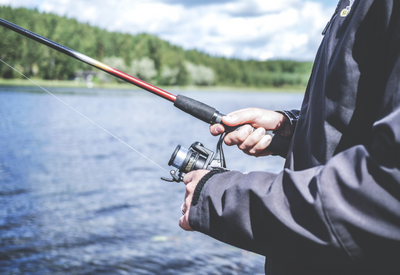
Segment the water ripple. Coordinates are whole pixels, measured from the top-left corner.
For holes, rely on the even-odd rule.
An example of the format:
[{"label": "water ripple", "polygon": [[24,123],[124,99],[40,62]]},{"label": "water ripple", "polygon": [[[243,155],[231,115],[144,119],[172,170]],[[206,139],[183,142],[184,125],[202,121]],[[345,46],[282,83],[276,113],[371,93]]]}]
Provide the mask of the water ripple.
[{"label": "water ripple", "polygon": [[[180,207],[184,197],[184,185],[180,183],[168,183],[160,180],[160,176],[168,176],[168,172],[164,171],[56,101],[50,96],[29,87],[0,87],[0,274],[60,275],[71,274],[197,274],[263,274],[263,257],[223,244],[201,234],[184,232],[177,226],[181,214]],[[66,102],[165,168],[174,149],[179,143],[186,148],[195,141],[200,141],[213,150],[217,139],[209,134],[208,125],[196,120],[172,107],[170,103],[138,91],[127,91],[71,89],[59,88],[52,90]],[[201,92],[189,95],[212,106],[222,106],[221,112],[228,112],[255,104],[272,109],[291,109],[300,105],[302,96],[267,94],[232,93],[228,97],[222,93]],[[273,172],[280,171],[283,162],[274,158],[250,159],[232,148],[226,148],[226,155],[229,168],[244,171],[269,169]],[[256,103],[252,98],[258,96]]]}]

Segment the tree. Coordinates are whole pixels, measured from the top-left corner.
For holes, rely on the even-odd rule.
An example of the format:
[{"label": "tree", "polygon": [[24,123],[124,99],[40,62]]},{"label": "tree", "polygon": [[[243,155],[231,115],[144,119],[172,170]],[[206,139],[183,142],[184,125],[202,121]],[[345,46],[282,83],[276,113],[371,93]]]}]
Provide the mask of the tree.
[{"label": "tree", "polygon": [[133,76],[137,76],[137,77],[146,81],[150,81],[151,80],[157,75],[157,71],[155,67],[155,63],[154,60],[153,60],[148,57],[144,57],[140,59],[134,59],[131,64],[130,72]]}]

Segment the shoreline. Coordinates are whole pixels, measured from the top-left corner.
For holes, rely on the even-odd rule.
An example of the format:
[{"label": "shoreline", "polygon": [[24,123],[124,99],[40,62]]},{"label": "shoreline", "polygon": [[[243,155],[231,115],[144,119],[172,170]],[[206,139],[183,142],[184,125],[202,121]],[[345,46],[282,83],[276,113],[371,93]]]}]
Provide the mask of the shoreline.
[{"label": "shoreline", "polygon": [[[99,89],[133,90],[144,90],[129,83],[112,83],[102,84],[71,81],[60,80],[26,79],[0,79],[0,86],[23,86],[28,87],[30,86],[37,87],[37,84],[44,87],[61,88],[76,88]],[[305,87],[284,86],[282,87],[250,87],[228,86],[159,86],[159,88],[169,91],[203,91],[232,92],[238,91],[261,92],[277,92],[298,93],[302,93],[305,91]]]}]

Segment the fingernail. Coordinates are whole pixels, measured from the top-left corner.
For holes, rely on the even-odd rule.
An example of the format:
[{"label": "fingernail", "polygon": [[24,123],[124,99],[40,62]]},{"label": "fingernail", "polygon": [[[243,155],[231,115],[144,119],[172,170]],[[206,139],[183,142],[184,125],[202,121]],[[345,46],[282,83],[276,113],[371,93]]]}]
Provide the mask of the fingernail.
[{"label": "fingernail", "polygon": [[256,132],[261,136],[264,136],[266,132],[264,128],[259,128],[257,130],[256,128]]},{"label": "fingernail", "polygon": [[217,126],[216,128],[216,132],[219,134],[221,134],[225,131],[224,130],[221,126]]},{"label": "fingernail", "polygon": [[264,143],[269,144],[270,143],[272,139],[271,135],[268,134],[266,135],[262,138]]},{"label": "fingernail", "polygon": [[245,131],[245,133],[250,134],[252,133],[253,129],[253,127],[249,125],[244,125],[243,127],[243,131]]}]

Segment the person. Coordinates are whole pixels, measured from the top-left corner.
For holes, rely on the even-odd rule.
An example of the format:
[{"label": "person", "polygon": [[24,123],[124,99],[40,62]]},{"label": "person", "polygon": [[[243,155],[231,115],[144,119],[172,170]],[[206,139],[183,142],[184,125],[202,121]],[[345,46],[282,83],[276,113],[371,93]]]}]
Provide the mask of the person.
[{"label": "person", "polygon": [[[325,30],[323,39],[317,53],[302,105],[299,114],[293,111],[279,112],[252,108],[236,111],[224,117],[222,121],[227,126],[250,124],[238,130],[227,134],[224,140],[227,145],[237,145],[244,153],[256,156],[270,155],[267,147],[271,139],[265,135],[265,129],[275,130],[277,134],[292,136],[283,170],[279,173],[225,171],[221,169],[192,171],[185,176],[186,193],[179,225],[185,230],[196,230],[226,243],[266,256],[265,274],[353,274],[400,274],[400,42],[400,0],[341,0]],[[218,135],[225,130],[222,124],[211,126],[210,130],[213,135]],[[251,134],[252,126],[258,129]]]}]

